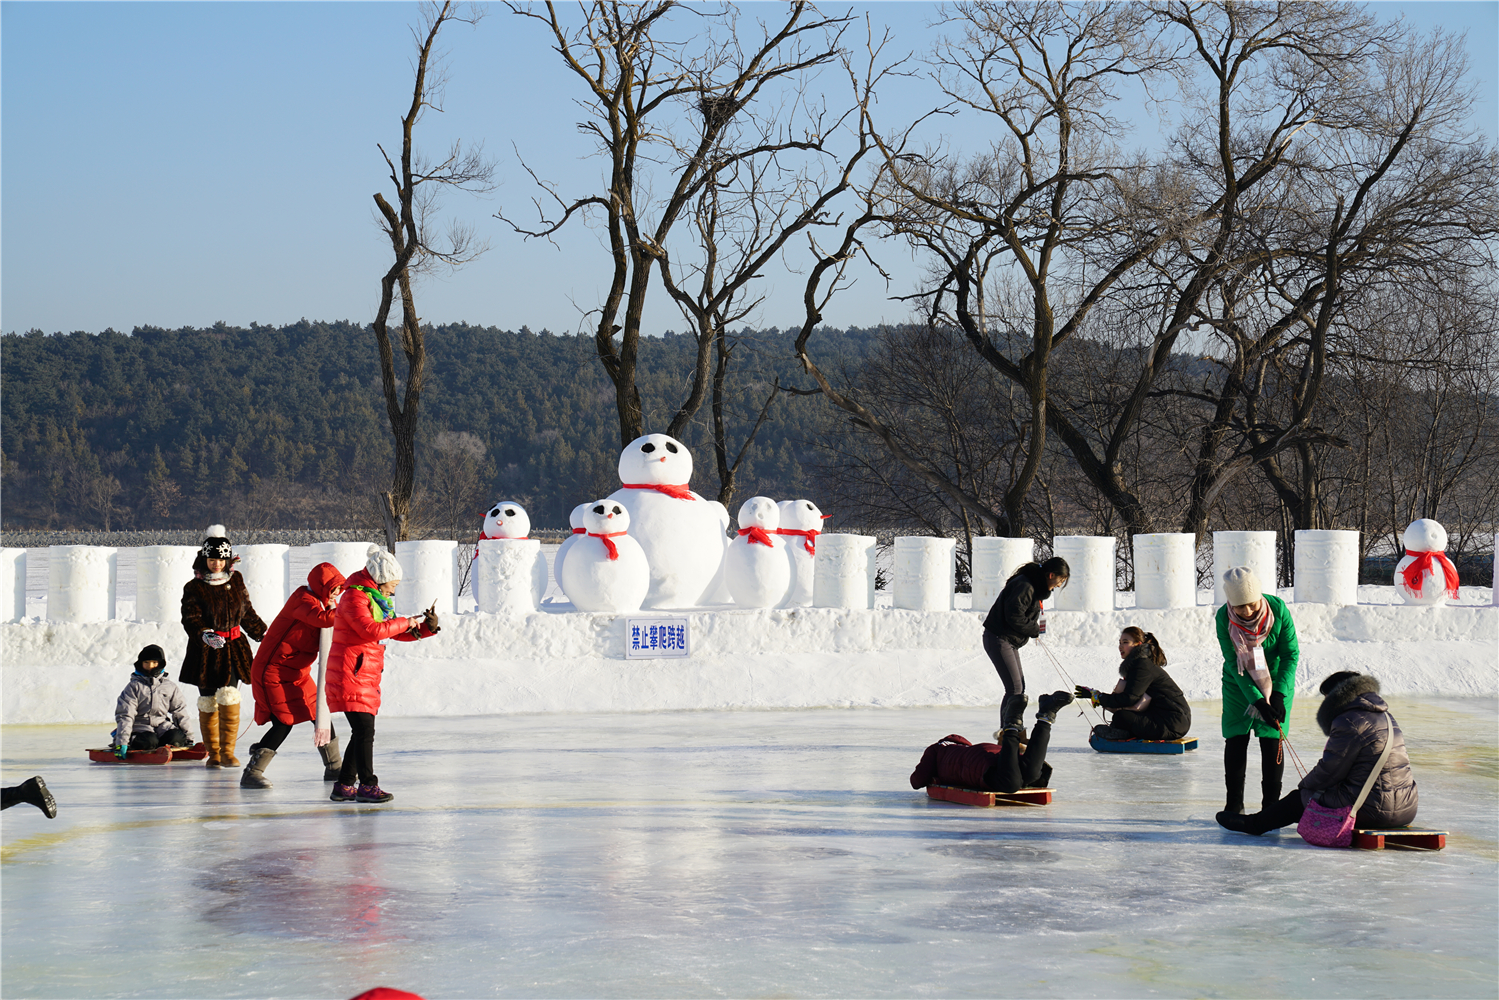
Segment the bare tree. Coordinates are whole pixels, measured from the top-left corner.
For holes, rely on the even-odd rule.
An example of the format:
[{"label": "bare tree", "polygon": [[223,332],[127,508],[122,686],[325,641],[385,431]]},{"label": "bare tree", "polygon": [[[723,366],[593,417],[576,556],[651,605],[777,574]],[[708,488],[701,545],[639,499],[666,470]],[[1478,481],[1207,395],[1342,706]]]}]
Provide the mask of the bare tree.
[{"label": "bare tree", "polygon": [[[438,192],[442,187],[482,192],[491,189],[494,163],[484,158],[481,147],[464,148],[456,141],[442,160],[433,162],[417,154],[412,134],[425,109],[440,110],[445,80],[440,67],[432,63],[433,47],[443,26],[452,21],[474,24],[480,15],[472,10],[463,14],[451,0],[423,5],[422,29],[412,31],[417,51],[411,104],[402,119],[402,144],[398,163],[380,146],[397,199],[394,207],[380,191],[374,194],[382,230],[389,239],[394,259],[382,278],[379,306],[372,326],[378,345],[386,407],[395,445],[392,488],[381,496],[389,546],[408,537],[408,521],[416,476],[416,442],[426,363],[424,334],[415,303],[413,280],[421,273],[439,267],[457,267],[484,252],[486,244],[475,240],[471,228],[454,222],[442,244],[434,231]],[[399,337],[406,364],[403,392],[396,369],[387,320],[398,292],[402,311]]]}]

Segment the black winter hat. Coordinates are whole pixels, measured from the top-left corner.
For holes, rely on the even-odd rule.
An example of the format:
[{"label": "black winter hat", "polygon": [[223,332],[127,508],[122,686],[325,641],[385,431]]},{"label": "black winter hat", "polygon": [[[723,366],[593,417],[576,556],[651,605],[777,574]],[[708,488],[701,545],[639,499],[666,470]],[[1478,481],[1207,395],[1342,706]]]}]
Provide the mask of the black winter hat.
[{"label": "black winter hat", "polygon": [[154,643],[143,648],[138,655],[134,665],[138,668],[144,661],[151,660],[165,665],[166,661],[166,657],[162,647]]},{"label": "black winter hat", "polygon": [[199,553],[205,558],[212,558],[229,560],[233,558],[232,546],[227,536],[227,530],[220,523],[208,526],[205,539]]}]

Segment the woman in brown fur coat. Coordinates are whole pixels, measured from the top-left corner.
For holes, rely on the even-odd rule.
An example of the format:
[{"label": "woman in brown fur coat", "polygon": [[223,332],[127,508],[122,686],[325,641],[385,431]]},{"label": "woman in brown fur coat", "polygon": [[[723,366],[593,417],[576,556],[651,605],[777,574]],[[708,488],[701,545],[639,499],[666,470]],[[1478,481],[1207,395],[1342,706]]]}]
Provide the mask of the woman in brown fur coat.
[{"label": "woman in brown fur coat", "polygon": [[179,681],[197,686],[201,730],[208,753],[206,767],[239,767],[233,750],[239,731],[240,699],[237,684],[249,681],[253,654],[247,637],[260,641],[267,627],[254,609],[240,573],[231,567],[236,560],[223,525],[212,525],[194,564],[194,579],[184,586],[181,621],[189,639]]}]

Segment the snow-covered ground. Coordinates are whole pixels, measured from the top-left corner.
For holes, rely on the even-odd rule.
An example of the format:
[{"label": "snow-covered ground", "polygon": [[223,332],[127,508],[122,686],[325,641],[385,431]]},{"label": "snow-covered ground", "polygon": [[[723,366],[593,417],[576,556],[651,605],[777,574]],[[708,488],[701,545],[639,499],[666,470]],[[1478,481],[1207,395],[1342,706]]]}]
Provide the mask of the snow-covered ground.
[{"label": "snow-covered ground", "polygon": [[[576,613],[554,592],[542,612],[518,618],[471,612],[448,616],[441,635],[425,642],[388,645],[381,717],[568,712],[614,712],[761,708],[981,706],[996,705],[1003,691],[981,647],[982,613],[892,611],[886,595],[875,610],[713,610],[689,612],[692,656],[681,660],[626,660],[624,616]],[[1464,588],[1459,605],[1417,608],[1396,604],[1391,587],[1361,587],[1358,606],[1291,605],[1302,649],[1297,691],[1310,693],[1327,673],[1345,668],[1374,672],[1392,694],[1499,696],[1499,613],[1487,588]],[[0,721],[8,724],[107,723],[138,649],[153,642],[180,658],[185,638],[178,623],[108,622],[67,626],[36,617],[0,627]],[[1050,632],[1022,653],[1032,692],[1084,683],[1111,687],[1117,667],[1116,636],[1124,626],[1137,625],[1157,635],[1171,660],[1170,670],[1190,699],[1210,699],[1218,694],[1221,665],[1209,592],[1204,591],[1196,608],[1167,611],[1133,611],[1131,594],[1119,594],[1114,612],[1049,612]],[[124,619],[133,605],[133,569],[121,552],[117,614]]]}]

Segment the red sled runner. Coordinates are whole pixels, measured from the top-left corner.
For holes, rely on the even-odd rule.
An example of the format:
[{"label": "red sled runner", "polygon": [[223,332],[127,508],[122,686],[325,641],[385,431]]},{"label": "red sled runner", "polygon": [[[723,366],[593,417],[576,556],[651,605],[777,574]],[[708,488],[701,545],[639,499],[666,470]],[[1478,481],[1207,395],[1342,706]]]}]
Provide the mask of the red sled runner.
[{"label": "red sled runner", "polygon": [[130,750],[123,759],[117,757],[111,748],[87,749],[87,755],[92,762],[112,764],[165,764],[175,760],[188,760],[201,761],[207,757],[207,748],[200,742],[189,748],[179,748],[166,746],[151,750]]},{"label": "red sled runner", "polygon": [[1025,788],[1012,793],[995,792],[932,784],[925,787],[930,799],[984,807],[1003,806],[1042,806],[1051,804],[1053,793],[1051,788]]}]

